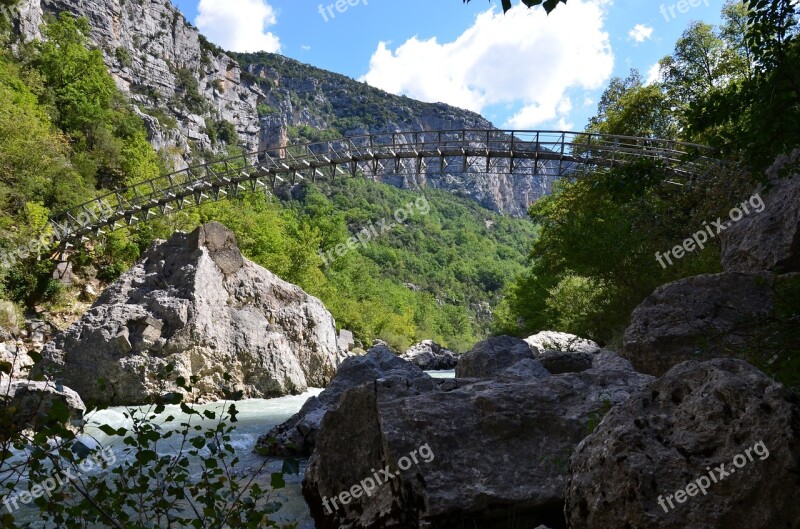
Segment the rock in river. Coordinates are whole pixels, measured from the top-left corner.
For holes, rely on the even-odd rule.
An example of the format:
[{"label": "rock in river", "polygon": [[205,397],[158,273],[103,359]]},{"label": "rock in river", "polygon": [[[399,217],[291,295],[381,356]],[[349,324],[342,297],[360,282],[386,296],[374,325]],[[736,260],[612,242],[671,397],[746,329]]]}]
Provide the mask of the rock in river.
[{"label": "rock in river", "polygon": [[136,265],[108,288],[78,322],[48,344],[43,352],[46,370],[90,401],[115,405],[140,404],[152,396],[177,390],[173,382],[160,382],[157,377],[170,363],[176,366],[169,379],[198,377],[189,400],[223,398],[239,391],[245,398],[266,398],[304,392],[309,386],[325,387],[335,372],[339,356],[334,319],[320,301],[243,257],[231,231],[214,221],[189,234],[177,233],[167,241],[155,242]]}]

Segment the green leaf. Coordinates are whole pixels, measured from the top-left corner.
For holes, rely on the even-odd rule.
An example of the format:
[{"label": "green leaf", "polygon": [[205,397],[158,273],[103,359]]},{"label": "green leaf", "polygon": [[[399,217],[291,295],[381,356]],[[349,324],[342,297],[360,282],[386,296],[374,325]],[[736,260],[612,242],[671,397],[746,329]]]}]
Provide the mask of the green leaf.
[{"label": "green leaf", "polygon": [[300,471],[300,464],[298,460],[292,458],[288,458],[283,461],[282,470],[282,474],[295,475],[299,475]]},{"label": "green leaf", "polygon": [[272,488],[276,490],[285,488],[286,484],[283,473],[271,473],[271,484]]}]

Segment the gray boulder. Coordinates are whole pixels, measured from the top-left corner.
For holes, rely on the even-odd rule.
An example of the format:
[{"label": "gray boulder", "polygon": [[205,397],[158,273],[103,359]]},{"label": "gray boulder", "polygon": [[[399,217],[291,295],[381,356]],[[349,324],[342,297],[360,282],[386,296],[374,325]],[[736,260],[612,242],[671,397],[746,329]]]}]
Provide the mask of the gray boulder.
[{"label": "gray boulder", "polygon": [[527,359],[534,360],[534,356],[528,344],[524,341],[516,338],[504,336],[490,338],[477,344],[472,350],[462,355],[456,367],[456,378],[489,378],[513,366],[520,361]]},{"label": "gray boulder", "polygon": [[4,375],[0,381],[0,399],[3,403],[4,411],[11,407],[15,409],[14,413],[10,414],[13,424],[12,429],[16,431],[29,430],[37,430],[50,424],[54,418],[61,418],[60,411],[51,416],[51,412],[55,406],[66,410],[65,425],[77,429],[82,426],[86,407],[78,394],[71,389],[60,384],[48,381],[38,381],[12,380]]},{"label": "gray boulder", "polygon": [[[338,406],[325,415],[302,487],[319,528],[417,527],[507,529],[510,519],[525,521],[526,528],[542,524],[555,527],[564,527],[563,505],[568,461],[576,445],[589,434],[592,421],[605,409],[624,400],[654,379],[631,371],[592,369],[586,371],[542,378],[473,380],[463,379],[438,380],[390,377],[365,384],[344,393]],[[530,358],[517,364],[536,362]],[[381,469],[393,475],[390,479]]]},{"label": "gray boulder", "polygon": [[108,288],[78,322],[46,346],[43,352],[46,370],[89,400],[114,405],[141,404],[153,396],[179,390],[173,382],[159,382],[158,377],[170,363],[176,366],[170,377],[199,378],[187,400],[214,400],[239,392],[246,398],[265,398],[304,392],[310,386],[325,387],[335,372],[338,352],[334,319],[319,300],[242,257],[232,233],[219,223],[208,223],[191,234],[178,233],[165,242],[156,242],[136,265]]},{"label": "gray boulder", "polygon": [[751,529],[796,528],[800,522],[800,505],[797,501],[800,484],[800,408],[783,387],[743,361],[730,359],[717,359],[712,361],[683,363],[609,412],[595,433],[580,443],[572,458],[566,500],[567,526],[573,529],[603,529],[634,526],[639,529],[720,529],[739,527]]},{"label": "gray boulder", "polygon": [[529,380],[549,377],[551,374],[539,361],[532,359],[523,359],[509,367],[495,374],[492,378],[499,380],[512,380],[516,379],[525,380]]},{"label": "gray boulder", "polygon": [[411,363],[419,367],[423,370],[448,370],[455,369],[458,362],[458,357],[457,355],[431,340],[427,340],[411,346],[401,357]]},{"label": "gray boulder", "polygon": [[655,375],[662,375],[674,366],[686,360],[702,360],[729,355],[731,351],[740,350],[746,346],[758,322],[766,320],[774,310],[776,278],[770,274],[722,273],[724,274],[695,276],[660,287],[635,310],[624,336],[622,356],[630,360],[638,371]]},{"label": "gray boulder", "polygon": [[[796,149],[793,153],[779,157],[767,173],[769,188],[760,187],[757,194],[763,201],[760,205],[756,199],[756,205],[765,207],[762,212],[752,212],[721,234],[723,268],[729,272],[751,272],[770,271],[778,273],[800,272],[800,174],[796,165],[800,160],[800,149]],[[782,174],[787,168],[789,174]]]},{"label": "gray boulder", "polygon": [[596,354],[583,352],[545,351],[536,357],[538,361],[549,373],[558,374],[583,371],[592,368]]},{"label": "gray boulder", "polygon": [[329,386],[318,396],[309,398],[300,411],[285,422],[275,427],[259,439],[255,450],[266,455],[290,456],[308,456],[314,451],[316,439],[324,416],[332,409],[337,407],[342,396],[347,390],[378,379],[393,377],[411,381],[423,378],[430,378],[418,367],[400,358],[384,344],[370,349],[365,356],[356,356],[346,359],[340,366]]},{"label": "gray boulder", "polygon": [[602,349],[598,344],[590,340],[584,339],[572,334],[550,331],[544,331],[525,339],[536,356],[548,351],[575,352],[593,354],[598,352]]},{"label": "gray boulder", "polygon": [[4,374],[8,375],[13,379],[21,379],[28,378],[30,371],[34,364],[34,360],[29,355],[27,349],[21,341],[9,340],[4,342],[0,343],[0,364],[4,368],[0,370]]}]

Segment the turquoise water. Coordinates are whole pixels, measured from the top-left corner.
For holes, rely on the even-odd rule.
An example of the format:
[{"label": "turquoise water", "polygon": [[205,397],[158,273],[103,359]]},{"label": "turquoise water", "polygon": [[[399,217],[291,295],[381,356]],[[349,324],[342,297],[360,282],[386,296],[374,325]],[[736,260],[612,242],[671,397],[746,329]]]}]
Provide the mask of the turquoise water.
[{"label": "turquoise water", "polygon": [[[261,469],[259,482],[268,485],[271,473],[281,471],[283,460],[271,458],[264,467],[265,459],[252,452],[258,438],[274,426],[283,422],[299,411],[308,398],[319,394],[323,390],[314,388],[301,395],[270,399],[253,399],[235,403],[238,413],[232,440],[237,455],[241,461],[237,467],[237,475],[249,475]],[[123,407],[116,407],[87,414],[85,433],[78,439],[91,448],[111,449],[118,459],[124,456],[124,446],[118,438],[110,438],[99,430],[98,426],[106,424],[114,428],[130,428],[133,422],[124,415],[130,409]],[[314,523],[301,492],[301,482],[308,463],[302,459],[299,476],[286,476],[286,487],[276,492],[272,499],[280,501],[284,507],[273,517],[277,521],[298,523],[298,529],[315,529]],[[182,413],[179,406],[169,406],[153,421],[163,429],[172,428],[191,418]],[[21,509],[14,514],[18,522],[33,522],[32,526],[39,526],[37,512],[27,509]],[[230,403],[217,402],[209,404],[193,406],[196,411],[212,411],[218,414],[229,407]],[[158,446],[159,455],[173,455],[178,447],[166,441]],[[455,370],[427,372],[433,378],[454,378]],[[212,427],[217,422],[192,416],[191,423]],[[18,491],[27,490],[27,484],[23,482],[16,487]],[[164,420],[171,415],[176,419],[169,423]],[[200,471],[199,462],[195,470]],[[143,407],[134,409],[144,411]]]}]

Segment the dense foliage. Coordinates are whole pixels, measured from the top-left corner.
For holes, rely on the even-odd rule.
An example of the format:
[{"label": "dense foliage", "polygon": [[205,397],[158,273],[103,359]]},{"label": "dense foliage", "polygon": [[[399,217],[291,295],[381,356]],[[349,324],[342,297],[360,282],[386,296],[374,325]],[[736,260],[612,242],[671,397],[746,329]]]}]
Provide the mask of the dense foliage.
[{"label": "dense foliage", "polygon": [[722,24],[718,27],[694,21],[677,42],[673,54],[660,61],[660,80],[647,86],[635,70],[627,79],[613,79],[600,101],[597,115],[586,128],[590,132],[665,138],[717,146],[721,157],[742,162],[742,172],[721,171],[691,182],[678,182],[655,163],[639,163],[608,172],[598,172],[576,182],[563,182],[552,196],[542,199],[531,208],[531,215],[541,227],[541,236],[533,245],[530,270],[509,287],[497,331],[523,335],[552,327],[617,344],[633,310],[657,286],[686,276],[720,271],[718,240],[669,266],[660,266],[657,257],[719,217],[726,218],[730,210],[750,196],[755,188],[755,179],[776,156],[800,144],[800,41],[797,37],[797,5],[789,0],[754,0],[747,2],[728,1],[723,8]]},{"label": "dense foliage", "polygon": [[17,57],[5,49],[0,54],[0,175],[0,247],[3,257],[1,295],[20,303],[29,304],[57,297],[59,286],[52,280],[52,263],[40,260],[37,251],[18,253],[20,247],[43,237],[47,229],[47,218],[65,208],[92,198],[99,189],[115,187],[153,177],[163,170],[157,155],[149,143],[142,123],[116,88],[105,66],[101,52],[91,47],[88,40],[89,23],[65,13],[43,28],[47,41],[24,47]]}]

